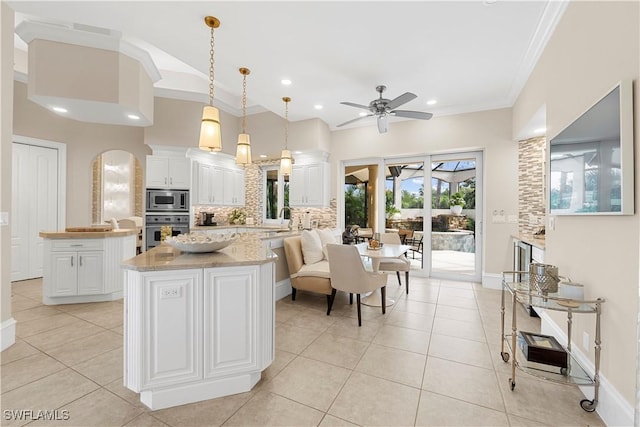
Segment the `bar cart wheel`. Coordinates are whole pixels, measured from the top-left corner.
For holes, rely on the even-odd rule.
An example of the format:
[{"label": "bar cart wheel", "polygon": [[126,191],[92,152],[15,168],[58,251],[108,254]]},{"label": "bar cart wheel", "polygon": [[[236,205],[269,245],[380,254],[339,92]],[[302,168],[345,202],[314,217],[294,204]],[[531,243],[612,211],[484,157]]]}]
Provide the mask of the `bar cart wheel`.
[{"label": "bar cart wheel", "polygon": [[509,361],[509,357],[510,357],[509,353],[505,352],[500,352],[502,359],[505,363]]},{"label": "bar cart wheel", "polygon": [[584,399],[580,401],[580,405],[584,411],[588,412],[594,412],[596,408],[597,404],[596,404],[595,400],[592,400]]},{"label": "bar cart wheel", "polygon": [[[511,391],[513,391],[514,390],[516,385],[515,381],[511,378],[509,378],[509,382]],[[583,408],[584,410],[584,405]],[[582,405],[582,402],[581,403]]]}]

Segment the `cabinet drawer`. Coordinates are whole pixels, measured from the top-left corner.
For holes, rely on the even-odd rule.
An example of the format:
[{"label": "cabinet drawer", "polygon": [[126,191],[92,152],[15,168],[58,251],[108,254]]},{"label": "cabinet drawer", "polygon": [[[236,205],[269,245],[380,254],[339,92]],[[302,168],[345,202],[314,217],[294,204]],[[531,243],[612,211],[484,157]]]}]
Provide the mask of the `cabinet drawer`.
[{"label": "cabinet drawer", "polygon": [[75,239],[71,240],[57,240],[52,243],[52,251],[62,251],[75,250],[79,251],[84,250],[104,250],[104,239]]}]

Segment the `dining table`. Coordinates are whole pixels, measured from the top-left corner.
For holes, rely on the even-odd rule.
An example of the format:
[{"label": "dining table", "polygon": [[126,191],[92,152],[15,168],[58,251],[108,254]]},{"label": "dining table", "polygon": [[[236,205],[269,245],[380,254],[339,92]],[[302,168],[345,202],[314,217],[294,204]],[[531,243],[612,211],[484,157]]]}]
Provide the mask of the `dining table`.
[{"label": "dining table", "polygon": [[[371,261],[373,271],[377,273],[379,262],[384,259],[388,259],[399,258],[408,252],[411,248],[411,246],[394,244],[383,244],[378,248],[371,248],[368,241],[354,245],[356,246],[361,257],[370,259]],[[381,295],[381,291],[375,291],[363,298],[361,303],[366,305],[379,307],[382,306]],[[385,300],[385,306],[392,306],[396,301],[387,297]]]}]

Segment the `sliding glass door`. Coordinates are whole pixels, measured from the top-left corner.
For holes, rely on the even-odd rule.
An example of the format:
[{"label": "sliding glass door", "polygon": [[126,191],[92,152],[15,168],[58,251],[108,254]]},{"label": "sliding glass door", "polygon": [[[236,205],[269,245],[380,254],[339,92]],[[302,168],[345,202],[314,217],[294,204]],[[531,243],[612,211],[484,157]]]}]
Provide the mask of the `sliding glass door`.
[{"label": "sliding glass door", "polygon": [[428,170],[430,209],[430,237],[425,244],[425,255],[429,260],[430,276],[463,280],[481,281],[482,251],[482,152],[469,152],[430,156]]}]

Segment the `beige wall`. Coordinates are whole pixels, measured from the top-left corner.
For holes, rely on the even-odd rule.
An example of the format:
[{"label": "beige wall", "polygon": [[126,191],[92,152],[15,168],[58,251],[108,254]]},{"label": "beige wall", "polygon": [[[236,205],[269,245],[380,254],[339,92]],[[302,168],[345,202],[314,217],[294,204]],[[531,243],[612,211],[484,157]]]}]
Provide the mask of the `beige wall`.
[{"label": "beige wall", "polygon": [[[11,212],[11,155],[13,103],[13,44],[14,14],[12,9],[3,2],[0,2],[0,38],[1,42],[0,49],[0,109],[1,113],[0,119],[0,212]],[[11,250],[11,231],[10,226],[0,226],[0,323],[12,318],[11,307],[11,285],[10,280],[11,260],[10,256]]]},{"label": "beige wall", "polygon": [[[635,188],[636,212],[640,201],[640,151],[638,140],[640,133],[640,88],[638,84],[640,77],[639,53],[640,49],[640,2],[571,2],[514,107],[514,133],[518,132],[541,105],[546,104],[548,137],[552,138],[580,114],[585,111],[622,79],[634,79],[635,143],[636,177]],[[555,231],[547,228],[545,262],[557,265],[560,273],[584,284],[587,298],[603,297],[607,300],[603,307],[602,326],[603,346],[601,372],[633,407],[635,402],[639,271],[639,215],[630,216],[559,216],[555,218]],[[575,322],[574,335],[581,347],[583,330],[593,336],[592,317]],[[555,318],[558,324],[564,328],[564,318]]]},{"label": "beige wall", "polygon": [[144,145],[144,128],[88,123],[68,119],[43,108],[27,99],[27,87],[24,83],[14,82],[14,109],[13,134],[65,143],[67,148],[66,226],[86,226],[92,223],[92,162],[97,155],[105,151],[115,149],[129,151],[144,165],[146,154],[150,154],[149,148]]},{"label": "beige wall", "polygon": [[428,121],[390,122],[388,134],[379,134],[375,125],[333,132],[330,152],[332,183],[331,182],[332,198],[336,195],[339,164],[341,160],[374,157],[393,157],[484,150],[484,199],[485,225],[483,272],[490,274],[497,274],[510,268],[512,256],[511,234],[517,230],[516,224],[494,224],[487,220],[493,210],[503,210],[507,213],[517,214],[518,206],[518,179],[517,158],[518,144],[512,141],[511,123],[512,119],[510,108],[451,116],[435,117]]}]

